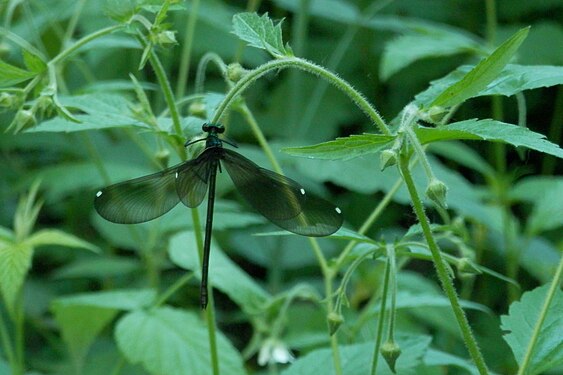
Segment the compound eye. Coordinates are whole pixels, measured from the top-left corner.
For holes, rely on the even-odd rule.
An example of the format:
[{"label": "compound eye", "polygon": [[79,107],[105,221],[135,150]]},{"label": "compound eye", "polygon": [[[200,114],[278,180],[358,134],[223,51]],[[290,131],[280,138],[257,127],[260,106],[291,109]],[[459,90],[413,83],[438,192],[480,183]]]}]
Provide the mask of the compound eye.
[{"label": "compound eye", "polygon": [[208,124],[204,124],[202,127],[202,130],[205,132],[209,132],[209,128]]},{"label": "compound eye", "polygon": [[220,133],[224,133],[225,129],[223,126],[220,125],[216,127],[217,131],[217,133],[222,134]]}]

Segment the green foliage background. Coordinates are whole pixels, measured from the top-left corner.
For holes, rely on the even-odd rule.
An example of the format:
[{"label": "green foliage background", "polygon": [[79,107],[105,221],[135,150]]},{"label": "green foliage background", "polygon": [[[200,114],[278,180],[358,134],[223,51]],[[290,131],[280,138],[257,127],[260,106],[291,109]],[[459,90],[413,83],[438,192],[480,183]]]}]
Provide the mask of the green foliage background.
[{"label": "green foliage background", "polygon": [[[563,203],[561,132],[563,121],[563,6],[561,1],[488,0],[484,2],[440,0],[380,0],[170,1],[0,0],[0,293],[0,374],[389,374],[436,374],[440,373],[557,374],[563,367],[563,297],[561,292]],[[192,212],[181,204],[160,219],[139,225],[117,225],[105,221],[92,210],[95,192],[102,186],[154,172],[197,155],[197,149],[181,147],[186,140],[200,135],[203,122],[220,120],[227,128],[227,137],[239,143],[239,151],[263,167],[283,172],[343,209],[345,227],[330,238],[315,241],[279,232],[243,202],[227,178],[219,177],[210,273],[215,299],[206,311],[199,310],[199,267],[198,248],[206,205]],[[405,186],[427,193],[423,208]],[[470,324],[453,312],[458,302]],[[443,286],[452,280],[460,300]],[[401,353],[395,364],[389,359],[398,347]],[[432,250],[433,241],[439,246],[442,262]],[[406,163],[417,160],[410,173]]]}]

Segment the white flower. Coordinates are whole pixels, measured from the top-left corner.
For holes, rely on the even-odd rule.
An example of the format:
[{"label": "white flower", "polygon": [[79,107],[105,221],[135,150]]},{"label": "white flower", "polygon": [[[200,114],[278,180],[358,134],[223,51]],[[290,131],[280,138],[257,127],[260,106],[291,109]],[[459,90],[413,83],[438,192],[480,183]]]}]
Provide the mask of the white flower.
[{"label": "white flower", "polygon": [[276,339],[268,338],[270,339],[265,340],[259,352],[258,359],[258,364],[261,366],[272,363],[281,363],[283,364],[293,362],[295,358],[291,352],[284,343]]}]

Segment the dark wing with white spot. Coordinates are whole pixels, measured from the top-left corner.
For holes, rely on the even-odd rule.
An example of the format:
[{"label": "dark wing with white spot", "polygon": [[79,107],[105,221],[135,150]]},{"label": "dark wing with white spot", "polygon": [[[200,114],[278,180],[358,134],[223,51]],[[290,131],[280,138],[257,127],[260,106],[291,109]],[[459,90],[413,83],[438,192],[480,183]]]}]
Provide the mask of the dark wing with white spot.
[{"label": "dark wing with white spot", "polygon": [[94,202],[94,206],[97,212],[104,218],[114,223],[129,224],[146,222],[156,218],[164,214],[173,208],[180,200],[176,191],[176,171],[184,164],[180,164],[147,176],[133,179],[112,185],[98,191]]},{"label": "dark wing with white spot", "polygon": [[238,190],[243,196],[255,209],[269,220],[280,227],[294,233],[306,236],[318,237],[330,235],[339,229],[344,221],[339,209],[328,201],[308,195],[300,184],[291,179],[260,167],[251,161],[237,153],[228,149],[223,149],[223,163],[226,169]]}]

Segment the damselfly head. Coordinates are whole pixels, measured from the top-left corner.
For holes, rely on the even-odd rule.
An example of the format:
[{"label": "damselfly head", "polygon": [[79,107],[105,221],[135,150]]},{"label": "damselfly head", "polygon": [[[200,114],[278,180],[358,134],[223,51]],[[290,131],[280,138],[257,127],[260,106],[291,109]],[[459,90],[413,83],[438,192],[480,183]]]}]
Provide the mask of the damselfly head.
[{"label": "damselfly head", "polygon": [[202,130],[205,132],[210,133],[216,133],[220,134],[224,133],[225,129],[221,124],[210,124],[206,123],[202,126]]}]

